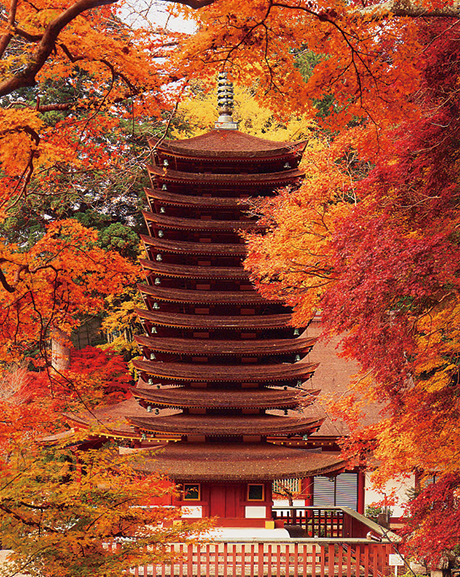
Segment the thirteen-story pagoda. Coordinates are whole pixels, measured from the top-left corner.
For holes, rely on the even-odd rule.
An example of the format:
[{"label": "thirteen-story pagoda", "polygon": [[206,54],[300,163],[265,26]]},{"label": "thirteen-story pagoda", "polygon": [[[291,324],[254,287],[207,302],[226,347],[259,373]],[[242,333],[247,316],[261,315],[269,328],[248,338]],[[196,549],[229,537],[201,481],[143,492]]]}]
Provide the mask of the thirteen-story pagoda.
[{"label": "thirteen-story pagoda", "polygon": [[146,459],[142,468],[163,473],[183,488],[178,505],[186,505],[190,517],[219,516],[221,525],[262,526],[271,519],[272,483],[275,479],[311,477],[336,471],[344,465],[335,452],[308,449],[308,436],[319,428],[323,420],[308,416],[308,408],[318,393],[305,385],[317,366],[306,359],[315,340],[301,335],[290,324],[290,311],[279,302],[265,300],[255,291],[243,266],[246,249],[240,232],[256,230],[259,225],[248,213],[250,199],[269,196],[282,186],[299,187],[304,173],[298,168],[306,142],[276,142],[243,134],[232,120],[232,88],[225,75],[220,75],[220,116],[215,129],[198,137],[182,140],[151,140],[150,188],[146,191],[150,209],[144,212],[149,234],[142,237],[149,257],[142,262],[147,282],[139,286],[147,308],[137,310],[145,328],[146,336],[136,337],[145,358],[134,363],[141,377],[133,392],[139,410],[125,416],[129,425],[122,434],[135,440],[136,448],[165,444],[154,460]]},{"label": "thirteen-story pagoda", "polygon": [[246,248],[240,232],[254,230],[258,225],[247,213],[250,198],[272,195],[279,187],[300,185],[303,174],[298,167],[306,143],[275,142],[246,135],[237,130],[231,116],[231,86],[223,74],[220,83],[220,117],[214,130],[201,136],[181,141],[151,141],[151,187],[147,192],[150,210],[144,213],[149,232],[143,239],[149,258],[142,262],[148,283],[139,287],[144,296],[147,310],[138,310],[148,335],[137,338],[146,358],[134,364],[142,376],[133,394],[146,409],[145,417],[132,418],[132,423],[146,438],[171,441],[153,466],[185,486],[183,499],[199,513],[227,518],[269,519],[271,496],[271,480],[279,478],[309,475],[336,467],[336,459],[333,455],[287,448],[281,444],[291,437],[305,439],[321,425],[321,421],[308,417],[304,410],[314,399],[316,392],[303,386],[316,367],[305,358],[313,344],[313,339],[300,336],[290,325],[290,313],[281,303],[265,301],[254,289],[242,265]]}]

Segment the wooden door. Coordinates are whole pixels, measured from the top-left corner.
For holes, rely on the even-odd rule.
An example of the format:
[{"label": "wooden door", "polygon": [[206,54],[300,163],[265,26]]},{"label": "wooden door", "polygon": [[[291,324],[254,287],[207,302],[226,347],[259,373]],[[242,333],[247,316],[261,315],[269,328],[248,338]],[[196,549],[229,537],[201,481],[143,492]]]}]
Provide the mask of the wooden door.
[{"label": "wooden door", "polygon": [[221,518],[233,518],[237,517],[239,488],[238,484],[214,484],[210,486],[209,511],[210,516],[217,516]]}]

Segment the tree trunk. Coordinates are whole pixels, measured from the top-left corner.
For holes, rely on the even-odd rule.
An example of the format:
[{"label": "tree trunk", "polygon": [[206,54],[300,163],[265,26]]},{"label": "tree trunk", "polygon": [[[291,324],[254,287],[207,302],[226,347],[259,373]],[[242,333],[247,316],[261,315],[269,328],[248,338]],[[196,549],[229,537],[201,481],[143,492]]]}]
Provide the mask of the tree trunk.
[{"label": "tree trunk", "polygon": [[70,368],[70,348],[68,345],[70,342],[70,335],[69,335],[55,326],[52,330],[52,348],[51,361],[52,367],[57,371],[62,371]]}]

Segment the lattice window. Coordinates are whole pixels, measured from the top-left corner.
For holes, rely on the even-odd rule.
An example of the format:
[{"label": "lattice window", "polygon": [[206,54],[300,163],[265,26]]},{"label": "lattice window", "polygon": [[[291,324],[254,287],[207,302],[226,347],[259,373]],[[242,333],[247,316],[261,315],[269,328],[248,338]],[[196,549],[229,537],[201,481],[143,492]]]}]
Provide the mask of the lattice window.
[{"label": "lattice window", "polygon": [[274,499],[282,499],[287,497],[287,492],[293,495],[300,493],[301,489],[301,479],[281,479],[273,481],[273,487],[272,487]]}]

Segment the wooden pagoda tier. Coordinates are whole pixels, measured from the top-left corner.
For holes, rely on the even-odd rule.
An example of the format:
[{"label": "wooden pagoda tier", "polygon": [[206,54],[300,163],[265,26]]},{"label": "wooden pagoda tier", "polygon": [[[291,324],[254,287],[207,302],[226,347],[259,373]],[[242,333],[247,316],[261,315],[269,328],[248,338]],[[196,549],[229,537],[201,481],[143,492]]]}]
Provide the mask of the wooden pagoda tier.
[{"label": "wooden pagoda tier", "polygon": [[303,336],[290,325],[291,312],[279,302],[265,300],[255,291],[243,266],[245,246],[240,233],[264,230],[247,211],[253,198],[273,195],[275,190],[283,186],[298,187],[303,176],[299,164],[305,143],[279,143],[246,135],[236,130],[217,129],[198,137],[179,141],[151,140],[150,188],[146,190],[149,209],[143,212],[149,233],[142,237],[148,257],[141,261],[147,282],[139,286],[146,308],[137,311],[145,329],[146,335],[136,338],[145,358],[134,362],[140,378],[133,392],[139,411],[127,416],[129,424],[142,440],[141,447],[167,441],[156,461],[143,464],[144,468],[166,472],[175,481],[264,481],[277,478],[307,476],[320,472],[327,473],[343,468],[343,461],[331,453],[283,447],[282,442],[294,441],[306,443],[309,435],[318,430],[323,420],[308,416],[308,408],[318,393],[306,384],[317,366],[305,360],[315,340]]},{"label": "wooden pagoda tier", "polygon": [[139,399],[140,404],[150,410],[153,406],[174,409],[184,408],[237,409],[250,409],[256,406],[265,409],[294,409],[298,407],[300,402],[305,407],[313,402],[319,391],[308,391],[295,389],[289,390],[277,388],[254,389],[247,391],[243,396],[239,390],[227,390],[224,396],[218,391],[211,389],[195,389],[182,387],[180,391],[180,403],[178,403],[178,397],[176,389],[163,387],[159,389],[143,388],[139,386],[134,390],[134,397]]}]

